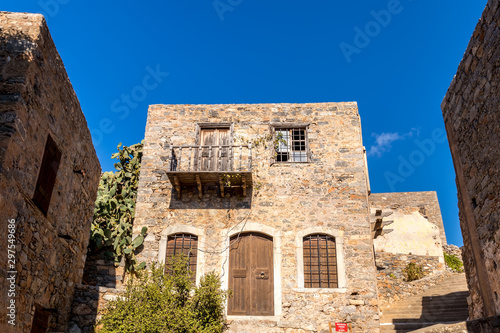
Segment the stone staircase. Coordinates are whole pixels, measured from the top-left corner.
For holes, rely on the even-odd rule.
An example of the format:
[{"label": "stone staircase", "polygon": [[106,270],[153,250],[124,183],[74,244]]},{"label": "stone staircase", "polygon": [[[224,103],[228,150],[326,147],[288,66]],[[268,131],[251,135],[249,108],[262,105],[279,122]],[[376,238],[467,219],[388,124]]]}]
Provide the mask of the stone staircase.
[{"label": "stone staircase", "polygon": [[455,274],[446,278],[441,282],[418,295],[412,296],[399,302],[394,303],[381,312],[381,332],[394,332],[401,333],[419,330],[419,332],[426,331],[420,329],[440,324],[450,325],[465,321],[468,317],[468,311],[467,298],[469,294],[465,278],[465,274]]}]

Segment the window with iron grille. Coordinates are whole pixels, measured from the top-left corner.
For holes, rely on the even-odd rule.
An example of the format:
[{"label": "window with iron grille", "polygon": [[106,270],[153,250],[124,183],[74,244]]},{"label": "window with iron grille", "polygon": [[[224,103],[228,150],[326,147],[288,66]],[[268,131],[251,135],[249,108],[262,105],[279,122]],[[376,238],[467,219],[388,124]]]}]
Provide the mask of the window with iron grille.
[{"label": "window with iron grille", "polygon": [[48,210],[59,166],[61,157],[61,151],[57,148],[56,144],[49,134],[47,139],[43,156],[33,198],[33,202],[37,205],[44,215],[47,215]]},{"label": "window with iron grille", "polygon": [[193,274],[192,273],[191,280],[196,282],[197,257],[197,247],[198,237],[194,235],[185,233],[181,233],[168,236],[167,244],[166,265],[165,267],[166,273],[172,273],[172,267],[171,258],[175,255],[182,253],[186,255],[189,261],[188,262],[189,268]]},{"label": "window with iron grille", "polygon": [[318,234],[310,235],[303,238],[303,251],[304,273],[304,288],[338,288],[337,262],[335,238],[328,235]]},{"label": "window with iron grille", "polygon": [[276,162],[308,162],[307,132],[306,128],[275,128],[276,156]]}]

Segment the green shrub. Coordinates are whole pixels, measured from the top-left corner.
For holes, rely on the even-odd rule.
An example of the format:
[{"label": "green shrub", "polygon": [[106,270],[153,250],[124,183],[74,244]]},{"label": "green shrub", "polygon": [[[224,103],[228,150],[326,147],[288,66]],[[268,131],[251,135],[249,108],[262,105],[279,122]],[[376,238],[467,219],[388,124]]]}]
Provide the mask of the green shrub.
[{"label": "green shrub", "polygon": [[454,271],[460,273],[464,271],[463,267],[463,263],[457,256],[448,254],[445,252],[443,252],[446,265]]},{"label": "green shrub", "polygon": [[128,284],[125,294],[116,300],[109,302],[97,327],[98,333],[129,333],[143,332],[154,333],[166,332],[185,333],[220,333],[225,329],[224,314],[224,304],[229,294],[222,290],[219,276],[212,272],[201,278],[200,286],[196,287],[190,279],[191,272],[188,268],[188,262],[186,256],[178,256],[173,258],[173,264],[172,274],[164,274],[164,265],[153,265],[150,272],[143,271]]},{"label": "green shrub", "polygon": [[406,276],[406,281],[409,282],[414,281],[420,279],[424,276],[423,269],[421,265],[417,265],[414,263],[408,263],[404,270],[404,272]]}]

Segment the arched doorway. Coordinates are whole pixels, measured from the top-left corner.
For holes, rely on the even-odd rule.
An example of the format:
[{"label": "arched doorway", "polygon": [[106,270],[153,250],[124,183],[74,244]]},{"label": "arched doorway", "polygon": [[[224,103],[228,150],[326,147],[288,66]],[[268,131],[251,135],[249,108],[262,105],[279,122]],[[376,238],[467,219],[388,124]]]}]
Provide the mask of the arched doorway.
[{"label": "arched doorway", "polygon": [[274,315],[274,287],[273,283],[274,279],[273,268],[273,241],[272,237],[260,233],[250,232],[231,237],[230,242],[231,244],[229,256],[229,289],[233,291],[233,295],[228,299],[228,315],[239,315],[270,316]]}]

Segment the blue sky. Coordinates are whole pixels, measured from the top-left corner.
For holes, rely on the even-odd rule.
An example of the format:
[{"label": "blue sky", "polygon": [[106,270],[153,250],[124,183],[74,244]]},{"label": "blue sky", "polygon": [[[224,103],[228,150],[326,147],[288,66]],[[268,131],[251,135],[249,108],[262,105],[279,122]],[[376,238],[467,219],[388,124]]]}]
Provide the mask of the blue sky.
[{"label": "blue sky", "polygon": [[369,152],[368,161],[372,192],[437,191],[449,244],[463,245],[459,227],[454,169],[445,135],[440,105],[487,1],[435,1],[411,0],[333,1],[329,0],[305,1],[222,0],[192,1],[140,1],[100,2],[77,0],[3,0],[0,10],[43,13],[85,114],[103,170],[113,170],[113,162],[110,157],[119,142],[129,145],[143,140],[148,104],[274,103],[331,102],[357,101],[362,120],[364,144]]}]

